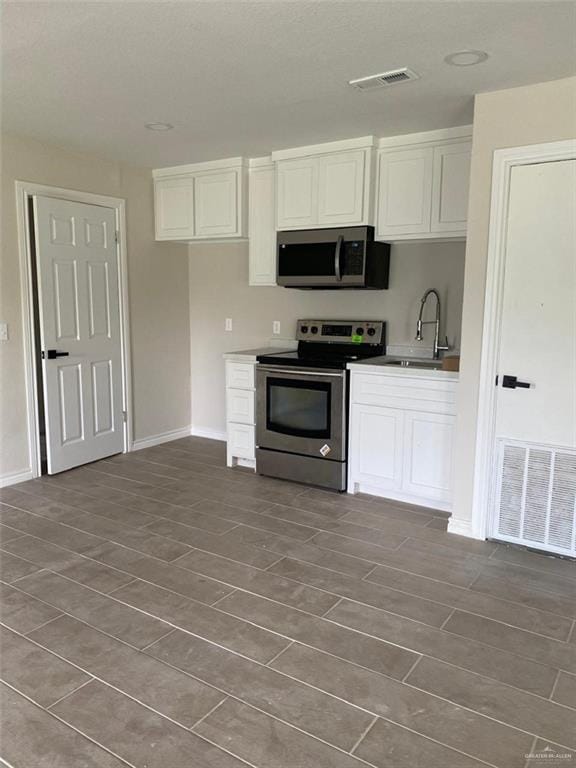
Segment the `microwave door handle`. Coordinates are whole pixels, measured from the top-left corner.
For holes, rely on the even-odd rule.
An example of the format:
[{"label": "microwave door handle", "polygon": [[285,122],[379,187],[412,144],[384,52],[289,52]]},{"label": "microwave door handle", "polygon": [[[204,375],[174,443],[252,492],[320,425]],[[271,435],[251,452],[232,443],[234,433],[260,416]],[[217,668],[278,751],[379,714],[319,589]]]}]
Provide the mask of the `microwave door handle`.
[{"label": "microwave door handle", "polygon": [[343,235],[338,235],[335,251],[335,264],[334,266],[336,281],[340,282],[342,278],[341,277],[341,263],[340,265],[341,250],[344,239]]}]

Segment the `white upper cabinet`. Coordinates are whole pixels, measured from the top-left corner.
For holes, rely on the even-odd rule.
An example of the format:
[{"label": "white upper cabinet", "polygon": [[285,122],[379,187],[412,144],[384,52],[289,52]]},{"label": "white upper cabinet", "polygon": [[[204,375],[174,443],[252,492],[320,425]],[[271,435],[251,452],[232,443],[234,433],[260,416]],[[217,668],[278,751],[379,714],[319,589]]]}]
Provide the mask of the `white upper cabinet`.
[{"label": "white upper cabinet", "polygon": [[155,200],[155,214],[156,240],[189,239],[194,238],[194,186],[193,179],[185,177],[158,179],[154,184]]},{"label": "white upper cabinet", "polygon": [[433,149],[412,149],[381,152],[379,158],[379,187],[377,215],[378,219],[378,236],[388,237],[430,232],[432,187]]},{"label": "white upper cabinet", "polygon": [[353,224],[361,224],[364,216],[364,180],[366,157],[364,150],[323,155],[319,159],[318,194],[318,224],[322,226],[335,226]]},{"label": "white upper cabinet", "polygon": [[299,160],[288,160],[279,162],[277,169],[277,198],[278,202],[277,215],[278,229],[310,228],[316,226],[318,215],[318,158],[312,157]]},{"label": "white upper cabinet", "polygon": [[233,171],[223,171],[196,175],[194,180],[195,198],[195,237],[205,237],[232,236],[238,234],[238,226],[237,173]]},{"label": "white upper cabinet", "polygon": [[374,138],[370,137],[273,152],[272,157],[276,164],[277,192],[277,205],[276,226],[278,230],[317,228],[372,224],[372,201]]},{"label": "white upper cabinet", "polygon": [[378,155],[378,167],[376,217],[376,238],[383,240],[426,239],[444,237],[463,237],[466,233],[471,144],[468,128],[445,130],[381,140]]},{"label": "white upper cabinet", "polygon": [[249,285],[254,286],[276,285],[276,238],[275,217],[276,213],[275,198],[275,167],[269,158],[250,160],[249,182]]},{"label": "white upper cabinet", "polygon": [[435,232],[456,231],[466,232],[471,152],[471,142],[463,142],[446,146],[436,147],[434,151],[431,227],[431,231]]},{"label": "white upper cabinet", "polygon": [[183,240],[238,239],[247,237],[247,170],[245,161],[241,157],[232,159],[154,170],[156,240]]}]

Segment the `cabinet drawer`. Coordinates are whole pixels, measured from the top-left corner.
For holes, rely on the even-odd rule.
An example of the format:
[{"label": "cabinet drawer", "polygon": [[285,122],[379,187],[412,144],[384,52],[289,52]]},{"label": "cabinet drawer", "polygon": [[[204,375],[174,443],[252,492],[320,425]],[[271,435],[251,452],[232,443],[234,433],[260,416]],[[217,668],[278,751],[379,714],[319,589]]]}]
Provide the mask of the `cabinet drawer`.
[{"label": "cabinet drawer", "polygon": [[255,427],[253,426],[232,423],[228,423],[227,427],[228,447],[228,451],[233,457],[251,459],[255,459]]},{"label": "cabinet drawer", "polygon": [[254,389],[255,385],[255,363],[241,363],[229,361],[226,364],[226,385],[228,388],[245,389]]},{"label": "cabinet drawer", "polygon": [[229,388],[226,393],[227,415],[228,422],[235,422],[241,424],[253,425],[255,422],[255,391]]},{"label": "cabinet drawer", "polygon": [[351,398],[352,403],[371,405],[408,410],[416,410],[448,414],[456,414],[456,390],[457,382],[453,380],[441,380],[411,377],[403,374],[399,375],[360,374],[352,373]]}]

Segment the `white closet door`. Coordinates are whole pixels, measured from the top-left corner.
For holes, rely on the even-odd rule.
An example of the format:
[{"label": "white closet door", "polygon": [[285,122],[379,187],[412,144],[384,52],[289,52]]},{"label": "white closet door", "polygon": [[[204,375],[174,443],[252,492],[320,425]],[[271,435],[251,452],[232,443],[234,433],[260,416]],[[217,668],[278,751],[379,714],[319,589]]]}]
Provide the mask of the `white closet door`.
[{"label": "white closet door", "polygon": [[109,208],[40,196],[34,198],[35,236],[41,337],[48,470],[52,474],[123,451],[122,375],[117,244],[115,240],[115,211]]},{"label": "white closet door", "polygon": [[493,524],[493,536],[576,556],[576,159],[556,162],[517,166],[512,169],[506,239],[506,256],[499,358],[496,421],[495,513]]}]

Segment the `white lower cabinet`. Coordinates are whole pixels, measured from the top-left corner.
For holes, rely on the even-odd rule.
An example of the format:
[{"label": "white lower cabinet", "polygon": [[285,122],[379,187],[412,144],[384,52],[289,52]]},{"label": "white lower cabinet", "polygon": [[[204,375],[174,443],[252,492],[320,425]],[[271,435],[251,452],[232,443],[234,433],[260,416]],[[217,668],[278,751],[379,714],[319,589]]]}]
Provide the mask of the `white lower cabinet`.
[{"label": "white lower cabinet", "polygon": [[351,372],[350,442],[349,449],[349,493],[364,492],[400,501],[447,510],[451,509],[453,478],[453,450],[456,413],[455,399],[457,382],[454,378],[428,377],[380,373],[371,374]]},{"label": "white lower cabinet", "polygon": [[255,362],[240,362],[236,360],[226,360],[226,420],[227,442],[227,466],[234,466],[238,464],[255,468],[255,402],[256,398],[255,385]]}]

